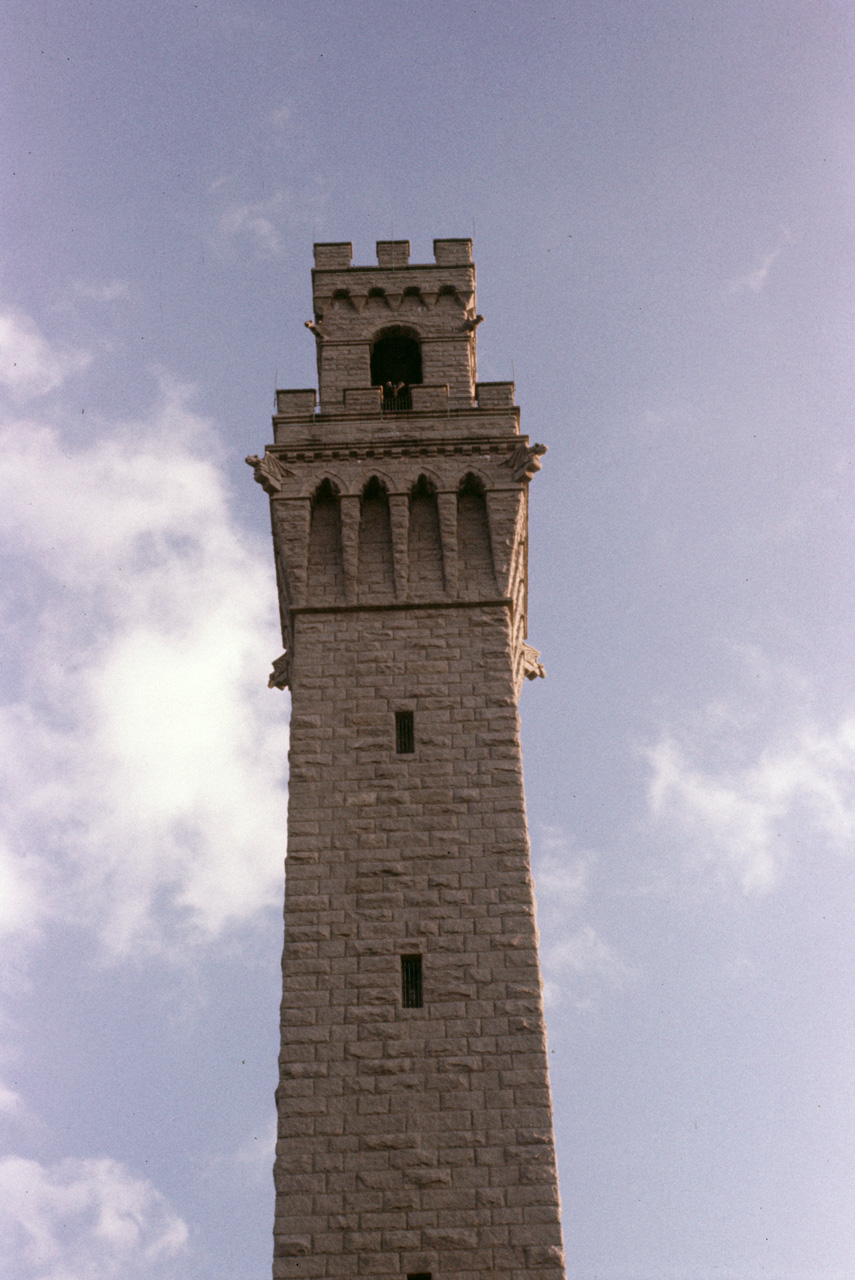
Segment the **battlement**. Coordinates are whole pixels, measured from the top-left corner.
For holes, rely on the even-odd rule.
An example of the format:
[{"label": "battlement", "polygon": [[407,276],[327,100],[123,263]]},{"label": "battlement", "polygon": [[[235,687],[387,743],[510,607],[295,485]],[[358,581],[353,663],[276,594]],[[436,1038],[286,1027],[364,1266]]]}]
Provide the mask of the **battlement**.
[{"label": "battlement", "polygon": [[[352,267],[353,242],[318,242],[313,245],[315,270],[375,270],[370,267]],[[440,238],[433,241],[435,264],[418,264],[419,266],[440,267],[472,265],[472,238]],[[398,268],[409,266],[410,240],[376,241],[377,264],[380,269]]]}]

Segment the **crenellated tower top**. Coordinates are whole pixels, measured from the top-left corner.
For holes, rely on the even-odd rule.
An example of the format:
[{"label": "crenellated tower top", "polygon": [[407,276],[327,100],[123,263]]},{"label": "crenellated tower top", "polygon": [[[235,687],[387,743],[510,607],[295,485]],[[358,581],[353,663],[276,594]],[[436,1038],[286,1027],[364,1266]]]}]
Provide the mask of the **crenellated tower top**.
[{"label": "crenellated tower top", "polygon": [[440,398],[450,407],[473,407],[476,383],[475,338],[475,269],[471,259],[471,240],[434,240],[434,264],[409,264],[409,241],[378,241],[376,266],[351,266],[351,243],[318,244],[314,245],[313,295],[314,319],[309,325],[317,339],[320,400],[323,412],[334,412],[356,398],[360,404],[372,398],[358,395],[375,386],[384,392],[387,403],[398,399],[412,407],[431,406]]},{"label": "crenellated tower top", "polygon": [[317,346],[320,402],[314,389],[278,390],[273,443],[262,457],[247,458],[271,500],[285,644],[291,647],[296,613],[319,610],[471,606],[475,601],[511,610],[517,675],[541,673],[525,642],[526,614],[527,487],[546,449],[521,436],[512,382],[477,382],[475,272],[469,239],[435,239],[433,264],[409,264],[409,241],[378,241],[376,266],[353,266],[350,242],[314,245],[313,319],[306,322]]},{"label": "crenellated tower top", "polygon": [[[477,384],[476,331],[482,318],[476,314],[474,267],[469,239],[434,240],[434,263],[411,265],[409,241],[378,241],[376,266],[352,266],[352,245],[348,242],[314,244],[313,319],[305,323],[316,339],[321,414],[327,415],[393,412],[400,409],[423,411],[470,409],[478,405],[507,407],[513,404],[513,384]],[[316,411],[316,398],[312,390],[279,391],[279,415],[299,417]]]}]

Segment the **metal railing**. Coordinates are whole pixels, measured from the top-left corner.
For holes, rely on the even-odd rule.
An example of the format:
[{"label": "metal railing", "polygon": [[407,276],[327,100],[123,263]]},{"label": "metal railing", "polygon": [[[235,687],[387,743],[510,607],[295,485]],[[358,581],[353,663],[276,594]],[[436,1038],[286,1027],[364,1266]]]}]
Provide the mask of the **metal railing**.
[{"label": "metal railing", "polygon": [[382,402],[383,410],[389,412],[408,411],[412,409],[412,392],[407,386],[396,390],[389,388],[384,388]]}]

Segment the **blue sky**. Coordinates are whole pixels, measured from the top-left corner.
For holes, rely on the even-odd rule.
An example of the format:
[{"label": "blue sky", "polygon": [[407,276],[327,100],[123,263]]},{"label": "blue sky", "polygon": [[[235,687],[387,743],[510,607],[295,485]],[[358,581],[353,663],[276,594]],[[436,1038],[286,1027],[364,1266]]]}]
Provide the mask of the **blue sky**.
[{"label": "blue sky", "polygon": [[850,5],[819,0],[464,5],[206,0],[165,4],[8,0],[3,83],[5,250],[0,297],[2,608],[0,847],[0,1119],[0,1252],[4,1273],[28,1280],[236,1280],[270,1273],[273,1135],[288,697],[264,686],[279,645],[266,505],[242,459],[269,441],[273,388],[314,384],[309,274],[312,240],[353,240],[355,262],[372,263],[376,239],[410,237],[413,261],[430,261],[433,237],[473,235],[479,283],[479,377],[516,380],[524,430],[550,450],[532,487],[530,632],[549,673],[522,693],[525,766],[540,919],[568,1271],[573,1280],[851,1280],[853,1273],[855,752],[853,490],[855,16]]}]

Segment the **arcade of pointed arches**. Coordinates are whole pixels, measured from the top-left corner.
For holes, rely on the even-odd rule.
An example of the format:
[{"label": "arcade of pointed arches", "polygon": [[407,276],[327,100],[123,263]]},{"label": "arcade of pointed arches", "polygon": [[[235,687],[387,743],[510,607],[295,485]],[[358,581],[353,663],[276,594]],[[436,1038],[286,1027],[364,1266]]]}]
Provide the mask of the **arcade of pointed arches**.
[{"label": "arcade of pointed arches", "polygon": [[[399,516],[405,523],[406,567],[406,598],[412,601],[437,599],[448,595],[471,600],[494,598],[497,589],[484,484],[471,470],[462,477],[452,498],[453,547],[443,535],[436,483],[422,472],[411,486]],[[356,551],[358,599],[380,602],[396,598],[396,573],[389,489],[386,482],[374,473],[363,485],[359,502],[358,543]],[[327,477],[318,484],[311,501],[308,565],[309,596],[318,603],[336,603],[344,599],[345,581],[340,487]],[[398,564],[399,594],[402,566]]]}]

